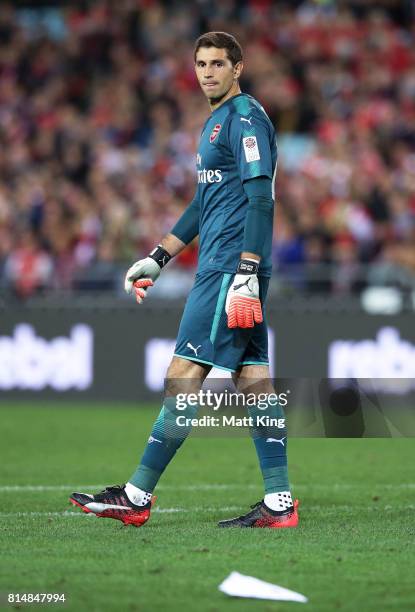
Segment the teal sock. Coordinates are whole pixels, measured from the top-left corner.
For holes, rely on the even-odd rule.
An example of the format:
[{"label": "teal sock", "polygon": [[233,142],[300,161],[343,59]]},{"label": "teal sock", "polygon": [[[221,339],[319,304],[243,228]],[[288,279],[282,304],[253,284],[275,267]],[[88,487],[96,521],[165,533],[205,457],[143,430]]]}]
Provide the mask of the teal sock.
[{"label": "teal sock", "polygon": [[[265,410],[261,410],[257,407],[253,407],[248,409],[249,416],[252,417],[253,425],[250,429],[251,436],[254,442],[264,482],[265,494],[274,493],[290,490],[288,475],[287,460],[287,433],[285,425],[285,417],[283,409],[279,406],[268,406]],[[284,419],[284,427],[277,427],[282,424],[281,419]],[[260,418],[266,423],[261,423]],[[278,419],[279,423],[275,424]]]},{"label": "teal sock", "polygon": [[[190,425],[177,424],[176,417],[195,418],[199,407],[188,406],[183,410],[176,409],[176,397],[170,397],[165,400],[160,413],[154,424],[140,463],[129,481],[133,485],[147,492],[152,492],[165,469],[192,429]],[[185,419],[181,418],[178,423],[182,423]]]}]

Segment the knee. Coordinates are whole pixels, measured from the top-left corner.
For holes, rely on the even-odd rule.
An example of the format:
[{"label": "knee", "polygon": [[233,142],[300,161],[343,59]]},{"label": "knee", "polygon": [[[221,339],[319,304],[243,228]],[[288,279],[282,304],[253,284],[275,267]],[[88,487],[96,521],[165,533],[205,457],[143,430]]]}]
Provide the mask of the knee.
[{"label": "knee", "polygon": [[174,356],[171,362],[166,375],[166,379],[181,378],[199,378],[204,379],[209,371],[209,370],[200,364],[178,357]]},{"label": "knee", "polygon": [[271,379],[267,378],[261,379],[239,377],[234,381],[236,388],[238,392],[248,394],[248,393],[263,397],[267,395],[275,394],[275,389],[272,383]]},{"label": "knee", "polygon": [[198,391],[209,372],[210,368],[194,362],[177,357],[173,357],[166,375],[166,395],[174,395],[178,393],[193,393]]},{"label": "knee", "polygon": [[232,377],[235,385],[239,392],[250,392],[258,394],[265,393],[272,394],[270,393],[275,393],[274,387],[270,375],[268,366],[249,365],[241,367],[237,372],[235,372]]}]

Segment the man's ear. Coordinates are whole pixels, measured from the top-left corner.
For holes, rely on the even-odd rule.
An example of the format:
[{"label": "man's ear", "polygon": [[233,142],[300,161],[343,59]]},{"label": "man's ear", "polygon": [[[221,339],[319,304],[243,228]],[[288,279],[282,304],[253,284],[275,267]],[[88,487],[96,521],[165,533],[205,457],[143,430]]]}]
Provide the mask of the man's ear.
[{"label": "man's ear", "polygon": [[241,61],[234,65],[234,80],[240,79],[239,78],[243,69],[243,62]]}]

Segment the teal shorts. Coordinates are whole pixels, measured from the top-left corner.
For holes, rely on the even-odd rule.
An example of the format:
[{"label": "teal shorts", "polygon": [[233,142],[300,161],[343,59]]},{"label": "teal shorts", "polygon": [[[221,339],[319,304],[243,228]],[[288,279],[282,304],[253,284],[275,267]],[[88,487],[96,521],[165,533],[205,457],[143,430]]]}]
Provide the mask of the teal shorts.
[{"label": "teal shorts", "polygon": [[196,362],[213,366],[224,370],[235,371],[244,365],[268,365],[268,338],[265,311],[265,303],[270,278],[259,276],[260,296],[264,321],[248,329],[237,328],[233,329],[228,328],[225,310],[226,295],[234,275],[217,271],[207,273],[197,274],[194,285],[187,300],[180,325],[174,355]]}]

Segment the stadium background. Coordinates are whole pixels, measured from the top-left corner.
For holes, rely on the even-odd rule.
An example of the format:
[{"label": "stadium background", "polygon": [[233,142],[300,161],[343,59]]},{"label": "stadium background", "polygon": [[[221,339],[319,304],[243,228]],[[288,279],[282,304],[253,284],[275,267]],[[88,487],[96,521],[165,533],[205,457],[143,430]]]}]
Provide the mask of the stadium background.
[{"label": "stadium background", "polygon": [[[53,586],[67,574],[80,599],[77,605],[135,606],[134,588],[120,586],[130,567],[119,542],[113,546],[112,600],[86,587],[102,585],[102,577],[86,584],[70,565],[50,569],[46,544],[59,533],[44,523],[55,519],[66,503],[65,483],[99,482],[120,478],[141,448],[161,397],[160,390],[184,301],[193,281],[197,257],[196,242],[167,267],[141,308],[123,295],[123,275],[132,261],[146,255],[192,199],[195,183],[195,153],[200,129],[209,113],[193,74],[192,45],[199,33],[213,29],[233,32],[245,50],[245,68],[240,87],[260,100],[278,130],[279,155],[272,277],[268,307],[273,375],[287,377],[415,378],[415,87],[414,2],[410,0],[301,1],[233,0],[184,2],[152,0],[76,2],[0,2],[0,403],[5,433],[1,494],[13,496],[25,526],[16,515],[6,536],[12,543],[2,589]],[[375,520],[362,502],[362,491],[382,506],[391,521],[388,490],[410,509],[412,483],[402,466],[413,452],[411,440],[390,440],[390,445],[357,447],[349,441],[292,441],[294,479],[299,493],[331,526],[295,583],[288,572],[282,576],[284,586],[316,590],[315,610],[336,609],[351,580],[357,591],[349,604],[368,611],[367,588],[372,593],[373,609],[410,609],[412,602],[405,572],[386,571],[400,584],[401,599],[387,599],[377,583],[379,547],[400,548],[399,566],[408,567],[407,550],[412,532],[392,526],[385,536],[381,514]],[[178,504],[171,491],[193,478],[209,489],[209,514],[195,514],[194,541],[203,553],[208,537],[216,567],[227,572],[226,551],[196,524],[200,516],[214,523],[223,504],[222,485],[231,488],[227,500],[239,507],[247,473],[256,463],[228,440],[203,440],[205,457],[218,462],[222,480],[183,462],[200,459],[199,440],[190,440],[161,495],[160,532],[150,531],[152,542],[166,546],[171,559],[188,534],[169,542],[173,513],[163,515],[163,503]],[[356,568],[322,567],[321,550],[334,552],[339,544],[338,521],[355,522],[358,515],[372,534]],[[167,606],[155,583],[163,558],[151,551],[142,609]],[[199,577],[181,584],[189,599],[178,597],[176,604],[191,605],[193,596],[201,596],[201,609],[209,609],[210,591],[202,592]],[[306,557],[321,528],[316,517],[303,519],[311,539],[302,531],[296,545]],[[278,540],[280,566],[292,563],[290,540]],[[278,582],[270,564],[259,573],[252,558],[245,571]],[[64,522],[70,538],[92,538],[82,526]],[[182,506],[201,506],[200,493],[180,492]],[[101,443],[119,453],[109,468],[99,456]],[[239,459],[242,473],[233,474],[225,460],[233,452]],[[259,551],[249,540],[238,540],[246,559]],[[317,581],[311,569],[333,577],[332,590]],[[356,570],[372,565],[372,575],[356,583]],[[316,491],[308,483],[315,477],[304,468],[309,464],[320,474]],[[110,526],[86,526],[100,536],[109,537]],[[99,565],[100,542],[87,540]],[[61,549],[62,560],[76,555],[76,549]],[[32,571],[36,550],[40,550],[37,573]],[[18,552],[22,536],[30,553]],[[332,452],[339,452],[338,463],[331,465]],[[359,537],[346,529],[345,541]],[[355,490],[352,474],[359,473]]]}]

